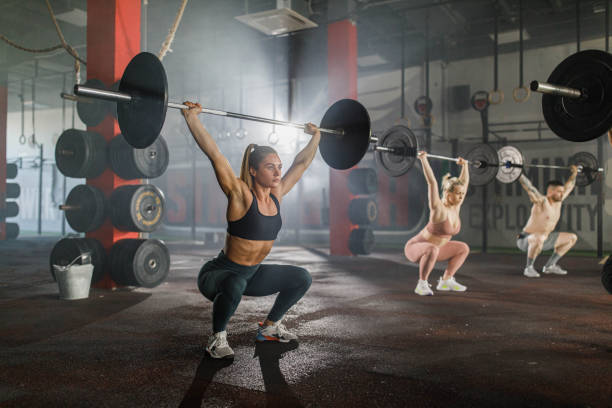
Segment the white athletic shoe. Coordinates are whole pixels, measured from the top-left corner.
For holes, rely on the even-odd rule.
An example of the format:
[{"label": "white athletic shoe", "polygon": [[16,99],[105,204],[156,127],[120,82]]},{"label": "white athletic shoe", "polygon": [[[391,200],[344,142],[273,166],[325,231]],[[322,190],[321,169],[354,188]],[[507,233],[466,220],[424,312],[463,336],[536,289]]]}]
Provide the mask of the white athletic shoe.
[{"label": "white athletic shoe", "polygon": [[267,326],[262,323],[264,322],[259,322],[258,332],[256,337],[256,341],[260,342],[269,341],[276,341],[284,343],[294,340],[298,339],[297,335],[288,331],[284,325],[279,321],[272,325]]},{"label": "white athletic shoe", "polygon": [[234,357],[234,352],[230,347],[227,341],[227,335],[226,331],[222,331],[214,334],[209,337],[207,346],[206,350],[212,358],[220,359],[225,358],[229,359]]},{"label": "white athletic shoe", "polygon": [[461,292],[466,291],[467,287],[458,283],[454,278],[454,276],[446,280],[442,279],[442,276],[438,281],[438,283],[436,289],[439,291],[456,291]]},{"label": "white athletic shoe", "polygon": [[420,280],[419,281],[414,291],[417,294],[421,296],[431,296],[434,294],[430,287],[433,286],[427,282],[428,281],[418,279]]},{"label": "white athletic shoe", "polygon": [[549,266],[544,266],[542,272],[543,273],[548,274],[567,275],[567,271],[561,268],[560,266],[556,265],[553,265]]},{"label": "white athletic shoe", "polygon": [[535,269],[533,266],[530,266],[524,269],[524,276],[531,278],[536,278],[540,277],[540,275]]}]

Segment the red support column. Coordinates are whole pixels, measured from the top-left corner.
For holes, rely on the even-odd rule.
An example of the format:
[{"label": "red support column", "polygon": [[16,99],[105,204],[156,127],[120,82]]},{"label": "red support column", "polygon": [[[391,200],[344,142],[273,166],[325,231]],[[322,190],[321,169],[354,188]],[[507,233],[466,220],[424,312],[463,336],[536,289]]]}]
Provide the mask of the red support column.
[{"label": "red support column", "polygon": [[[140,28],[141,0],[88,0],[87,7],[87,79],[95,78],[100,80],[109,86],[120,79],[128,63],[140,50]],[[87,237],[98,239],[108,252],[113,243],[121,239],[139,237],[138,232],[128,232],[117,230],[108,219],[102,227],[95,231],[87,233]],[[116,187],[132,184],[140,184],[139,180],[126,181],[117,176],[108,168],[97,179],[88,179],[87,184],[99,188],[108,198]],[[118,122],[109,114],[98,126],[87,128],[103,135],[107,142],[120,133]],[[108,275],[95,287],[111,288],[117,286]]]},{"label": "red support column", "polygon": [[[351,20],[344,20],[328,25],[328,92],[330,103],[345,98],[357,99],[357,28]],[[348,173],[352,170],[338,171],[330,168],[329,198],[330,202],[329,224],[330,228],[330,255],[351,255],[348,245],[350,233],[356,226],[352,225],[349,219],[348,212],[349,203],[353,197],[348,188]]]},{"label": "red support column", "polygon": [[[8,102],[8,93],[7,87],[3,83],[0,87],[0,211],[4,211],[6,204],[6,163],[7,165],[6,156],[7,128]],[[0,216],[0,240],[6,239],[6,233],[5,231],[6,221],[4,217]]]}]

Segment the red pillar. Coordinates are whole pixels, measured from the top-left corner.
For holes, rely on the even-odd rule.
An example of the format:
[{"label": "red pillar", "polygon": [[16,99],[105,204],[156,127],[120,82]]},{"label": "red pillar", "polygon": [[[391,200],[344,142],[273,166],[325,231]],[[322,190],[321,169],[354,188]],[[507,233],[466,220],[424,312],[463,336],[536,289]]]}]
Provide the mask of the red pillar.
[{"label": "red pillar", "polygon": [[[330,103],[345,98],[357,99],[357,28],[351,20],[344,20],[328,25],[328,92]],[[350,233],[356,226],[352,225],[348,216],[349,201],[353,198],[348,188],[348,174],[351,170],[335,170],[330,168],[330,180],[329,187],[330,213],[329,217],[330,233],[330,255],[351,255],[348,245]]]},{"label": "red pillar", "polygon": [[[0,87],[0,211],[3,211],[6,205],[5,203],[6,197],[6,153],[7,131],[8,96],[7,87],[3,83]],[[0,240],[4,240],[6,237],[5,229],[6,221],[4,217],[0,217]]]},{"label": "red pillar", "polygon": [[[140,30],[141,0],[88,0],[87,7],[87,79],[95,78],[100,80],[108,86],[120,79],[128,63],[140,50]],[[127,232],[118,230],[112,226],[108,218],[101,228],[85,235],[99,240],[108,251],[113,243],[121,239],[139,237],[138,232]],[[87,184],[99,188],[108,198],[114,189],[122,185],[139,184],[139,180],[124,181],[108,168],[97,179],[87,179]],[[87,129],[100,133],[108,141],[120,133],[118,122],[109,114],[99,125]],[[117,286],[108,275],[95,286],[110,288]]]}]

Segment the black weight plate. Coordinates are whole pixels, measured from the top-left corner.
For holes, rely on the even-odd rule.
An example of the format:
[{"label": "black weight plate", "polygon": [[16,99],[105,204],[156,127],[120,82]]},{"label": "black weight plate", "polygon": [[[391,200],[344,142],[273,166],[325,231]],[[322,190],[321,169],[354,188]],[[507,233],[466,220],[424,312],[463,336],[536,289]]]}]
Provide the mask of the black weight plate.
[{"label": "black weight plate", "polygon": [[116,242],[113,246],[111,252],[111,275],[113,280],[120,285],[139,286],[150,288],[156,287],[165,280],[169,272],[170,260],[169,252],[164,243],[158,240],[130,239],[126,239]]},{"label": "black weight plate", "polygon": [[606,52],[597,50],[586,50],[574,54],[565,59],[556,67],[548,78],[548,82],[555,85],[565,86],[586,92],[587,97],[575,99],[546,94],[542,95],[542,104],[543,114],[548,125],[553,132],[563,139],[576,142],[585,142],[599,137],[608,131],[612,126],[612,55]]},{"label": "black weight plate", "polygon": [[126,68],[120,82],[119,91],[131,95],[132,99],[129,103],[117,103],[117,112],[120,129],[127,142],[134,147],[140,149],[150,146],[160,134],[165,119],[168,101],[168,85],[165,70],[160,60],[153,54],[146,52],[141,52],[132,59]]},{"label": "black weight plate", "polygon": [[[109,102],[102,100],[93,98],[79,97],[76,104],[77,113],[82,122],[89,126],[98,126],[109,112]],[[88,79],[82,86],[103,90],[107,89],[104,83],[97,79]]]},{"label": "black weight plate", "polygon": [[108,146],[108,154],[110,166],[114,173],[126,180],[142,178],[142,175],[136,167],[134,160],[134,150],[136,149],[127,143],[121,134],[119,134],[111,140]]},{"label": "black weight plate", "polygon": [[56,144],[55,153],[56,164],[61,173],[67,177],[80,178],[96,178],[105,170],[107,162],[106,142],[102,135],[96,132],[85,131],[76,129],[68,129],[61,134]]},{"label": "black weight plate", "polygon": [[89,232],[98,229],[104,221],[106,214],[106,208],[104,195],[98,188],[88,185],[76,185],[70,192],[66,200],[65,206],[76,207],[72,209],[65,210],[66,219],[71,228],[78,232]]},{"label": "black weight plate", "polygon": [[164,281],[168,275],[170,264],[170,256],[167,248],[162,241],[154,239],[150,239],[144,241],[138,248],[133,257],[133,269],[134,279],[140,286],[150,288],[156,287]]},{"label": "black weight plate", "polygon": [[[487,184],[493,181],[497,175],[499,163],[498,160],[498,153],[494,148],[487,144],[479,144],[475,146],[465,155],[465,159],[470,163],[469,168],[470,180],[470,184],[478,186]],[[475,165],[479,162],[479,166]]]},{"label": "black weight plate", "polygon": [[[50,271],[55,281],[53,265],[57,265],[66,266],[76,258],[87,252],[91,254],[91,262],[94,267],[92,278],[92,284],[101,280],[104,274],[105,258],[106,258],[104,249],[100,242],[91,238],[64,238],[56,243],[51,252],[49,263]],[[74,263],[79,265],[83,262],[79,259]]]},{"label": "black weight plate", "polygon": [[16,164],[14,163],[10,163],[6,164],[6,178],[9,179],[13,179],[17,177],[18,172],[18,168]]},{"label": "black weight plate", "polygon": [[9,218],[18,216],[19,212],[19,207],[17,203],[12,201],[8,201],[6,202],[5,203],[5,208],[0,211],[0,215],[1,214],[3,218]]},{"label": "black weight plate", "polygon": [[375,194],[378,190],[378,177],[375,170],[371,168],[358,168],[351,171],[348,176],[348,186],[351,193],[356,195],[363,194]]},{"label": "black weight plate", "polygon": [[586,152],[579,152],[570,157],[569,161],[569,165],[582,166],[582,171],[579,171],[576,178],[576,186],[585,186],[589,185],[595,181],[598,177],[598,173],[597,171],[599,167],[597,159],[593,154]]},{"label": "black weight plate", "polygon": [[88,145],[89,157],[88,161],[86,164],[86,172],[85,177],[89,179],[97,178],[99,176],[103,173],[107,166],[108,161],[107,156],[107,143],[103,136],[96,132],[87,132],[86,137],[86,141]]},{"label": "black weight plate", "polygon": [[608,292],[608,293],[612,294],[612,254],[611,254],[604,265],[602,271],[602,276],[601,280],[604,287]]},{"label": "black weight plate", "polygon": [[403,175],[413,167],[416,159],[416,153],[418,149],[418,142],[416,136],[408,127],[401,125],[395,125],[386,131],[382,136],[378,138],[378,146],[380,146],[397,149],[405,153],[399,154],[381,151],[377,150],[375,154],[377,161],[388,175],[392,177],[397,177]]},{"label": "black weight plate", "polygon": [[489,99],[489,95],[487,91],[476,91],[471,98],[471,104],[474,109],[480,112],[484,111],[490,106]]},{"label": "black weight plate", "polygon": [[348,211],[350,221],[354,224],[363,225],[371,224],[375,222],[377,218],[378,212],[377,206],[375,201],[371,199],[367,198],[358,198],[350,201]]},{"label": "black weight plate", "polygon": [[167,168],[169,163],[169,152],[165,139],[160,135],[153,144],[143,149],[134,149],[133,158],[136,167],[142,175],[141,177],[149,179],[161,176]]},{"label": "black weight plate", "polygon": [[350,99],[343,99],[334,103],[326,112],[320,124],[320,128],[333,129],[342,129],[345,133],[341,135],[322,133],[319,149],[323,158],[328,165],[333,168],[343,170],[354,166],[361,160],[367,151],[370,143],[370,118],[368,113],[364,106],[357,101]]},{"label": "black weight plate", "polygon": [[5,223],[5,238],[8,239],[15,239],[18,237],[20,230],[19,225],[16,223],[12,223],[9,222]]},{"label": "black weight plate", "polygon": [[59,136],[55,149],[55,156],[56,164],[61,173],[67,177],[81,178],[85,178],[88,165],[88,160],[91,155],[90,146],[86,139],[86,131],[75,129],[67,129]]},{"label": "black weight plate", "polygon": [[349,237],[349,249],[353,254],[358,255],[366,255],[370,254],[374,246],[375,240],[374,234],[371,229],[367,228],[358,228],[352,230]]},{"label": "black weight plate", "polygon": [[20,195],[21,190],[20,189],[20,185],[17,183],[6,183],[6,198],[10,199],[14,198],[18,198]]},{"label": "black weight plate", "polygon": [[165,200],[162,192],[156,186],[150,185],[133,185],[118,187],[112,194],[110,199],[111,219],[114,226],[119,229],[130,231],[151,232],[155,230],[163,220],[165,209]]},{"label": "black weight plate", "polygon": [[109,143],[109,160],[113,171],[123,179],[155,178],[161,176],[165,171],[169,163],[169,154],[167,145],[164,138],[160,135],[151,146],[141,149],[136,149],[127,143],[120,133]]}]

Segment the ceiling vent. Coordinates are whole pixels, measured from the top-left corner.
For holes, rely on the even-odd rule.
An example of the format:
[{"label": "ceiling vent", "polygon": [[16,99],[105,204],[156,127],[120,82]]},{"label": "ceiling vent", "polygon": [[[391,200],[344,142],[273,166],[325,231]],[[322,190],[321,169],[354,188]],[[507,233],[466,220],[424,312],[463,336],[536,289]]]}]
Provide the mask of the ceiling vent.
[{"label": "ceiling vent", "polygon": [[234,17],[239,21],[265,34],[275,36],[305,29],[310,28],[318,27],[318,25],[304,16],[309,15],[307,2],[304,0],[277,0],[275,9]]}]

